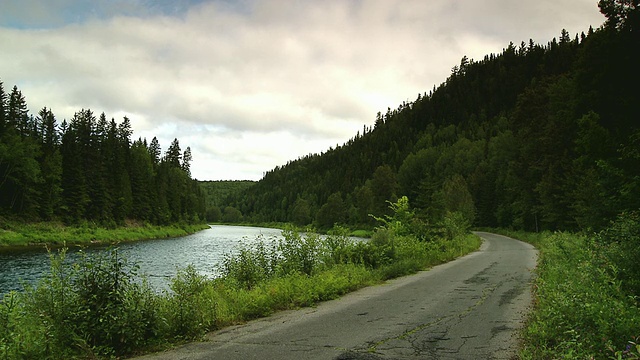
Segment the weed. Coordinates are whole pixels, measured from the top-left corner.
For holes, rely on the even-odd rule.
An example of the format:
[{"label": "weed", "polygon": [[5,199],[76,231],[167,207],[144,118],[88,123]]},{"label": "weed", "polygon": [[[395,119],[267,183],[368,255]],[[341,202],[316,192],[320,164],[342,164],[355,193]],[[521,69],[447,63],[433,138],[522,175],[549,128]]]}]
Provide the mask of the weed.
[{"label": "weed", "polygon": [[[610,349],[621,349],[628,345],[624,340],[637,331],[637,325],[640,321],[640,311],[634,296],[631,296],[626,287],[628,279],[619,271],[620,263],[626,261],[615,247],[611,247],[612,242],[603,242],[602,236],[610,234],[610,229],[600,234],[591,236],[562,233],[557,233],[547,237],[539,242],[541,255],[537,271],[538,275],[535,286],[536,305],[524,332],[525,343],[522,358],[609,358],[612,353]],[[623,351],[615,354],[626,356],[633,353]]]},{"label": "weed", "polygon": [[[451,239],[436,238],[425,241],[410,231],[415,227],[405,225],[411,218],[405,198],[394,205],[395,215],[385,219],[382,226],[376,229],[370,241],[353,241],[347,237],[345,229],[335,228],[325,239],[312,232],[300,233],[292,228],[285,228],[282,240],[259,241],[253,245],[244,245],[234,254],[227,255],[221,265],[219,279],[206,279],[191,266],[179,270],[167,291],[157,293],[150,289],[145,279],[138,276],[136,264],[130,264],[114,247],[103,253],[83,253],[77,263],[71,265],[65,258],[66,250],[50,254],[51,272],[36,285],[21,293],[10,293],[0,300],[0,360],[29,358],[38,359],[115,358],[201,337],[206,331],[270,314],[278,310],[296,308],[335,298],[347,292],[397,276],[405,275],[454,258],[480,247],[479,239],[474,236],[457,236]],[[101,230],[87,226],[76,231],[84,235]]]}]

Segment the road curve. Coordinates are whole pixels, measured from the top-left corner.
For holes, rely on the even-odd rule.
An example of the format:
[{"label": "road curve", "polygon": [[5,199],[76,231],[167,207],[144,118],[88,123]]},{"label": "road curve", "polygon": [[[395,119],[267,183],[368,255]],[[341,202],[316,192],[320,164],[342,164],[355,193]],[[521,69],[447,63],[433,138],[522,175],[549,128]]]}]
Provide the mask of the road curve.
[{"label": "road curve", "polygon": [[311,308],[282,312],[270,317],[210,333],[205,341],[186,345],[171,351],[143,356],[138,360],[255,359],[369,359],[512,359],[517,353],[517,331],[522,325],[531,301],[531,271],[536,265],[537,252],[531,245],[499,235],[477,232],[484,241],[480,250],[456,260],[413,275],[390,281],[382,285],[366,288]]}]

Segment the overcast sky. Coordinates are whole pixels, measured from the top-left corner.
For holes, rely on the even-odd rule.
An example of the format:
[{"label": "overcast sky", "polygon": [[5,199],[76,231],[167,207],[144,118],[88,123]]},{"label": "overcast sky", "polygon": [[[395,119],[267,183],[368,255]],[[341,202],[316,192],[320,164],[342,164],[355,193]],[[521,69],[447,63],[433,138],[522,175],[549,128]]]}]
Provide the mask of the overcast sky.
[{"label": "overcast sky", "polygon": [[594,0],[232,0],[0,0],[0,77],[7,92],[16,84],[25,96],[32,115],[45,106],[50,107],[60,123],[85,107],[120,122],[125,115],[131,119],[135,139],[157,137],[164,151],[176,137],[183,150],[190,145],[193,154],[192,175],[199,180],[260,179],[265,171],[310,153],[318,153],[350,139],[365,126],[373,125],[376,113],[392,109],[443,82],[463,56],[480,60],[487,54],[501,52],[509,43],[533,40],[544,45],[566,28],[572,36],[604,22]]}]

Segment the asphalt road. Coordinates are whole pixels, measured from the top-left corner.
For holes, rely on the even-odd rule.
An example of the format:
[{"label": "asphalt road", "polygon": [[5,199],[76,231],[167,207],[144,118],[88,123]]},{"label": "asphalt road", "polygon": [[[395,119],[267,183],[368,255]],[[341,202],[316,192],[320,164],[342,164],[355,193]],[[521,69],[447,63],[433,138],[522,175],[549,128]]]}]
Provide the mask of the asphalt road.
[{"label": "asphalt road", "polygon": [[189,344],[171,351],[141,357],[140,360],[197,359],[370,359],[513,359],[517,353],[519,329],[531,304],[531,271],[536,265],[537,251],[528,244],[502,236],[486,233],[476,233],[485,240],[480,250],[469,255],[420,273],[361,290],[311,308],[282,312],[264,319],[210,333],[206,341]]}]

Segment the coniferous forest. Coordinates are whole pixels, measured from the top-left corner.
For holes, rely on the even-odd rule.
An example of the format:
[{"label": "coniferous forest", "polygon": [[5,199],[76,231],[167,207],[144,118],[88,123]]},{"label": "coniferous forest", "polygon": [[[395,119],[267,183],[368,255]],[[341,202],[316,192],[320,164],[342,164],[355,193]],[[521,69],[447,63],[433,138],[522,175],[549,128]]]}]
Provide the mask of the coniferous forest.
[{"label": "coniferous forest", "polygon": [[130,120],[125,117],[119,124],[112,118],[109,122],[103,112],[97,118],[91,110],[79,110],[70,120],[59,123],[51,109],[42,108],[36,116],[28,113],[25,97],[16,85],[8,94],[0,81],[0,215],[29,221],[54,220],[72,224],[87,222],[109,227],[123,225],[128,220],[164,225],[182,222],[198,222],[205,217],[205,204],[199,185],[190,175],[191,151],[188,146],[183,153],[176,138],[163,154],[157,138],[148,143],[145,139],[131,140],[132,132]]},{"label": "coniferous forest", "polygon": [[563,229],[600,229],[618,214],[640,208],[640,121],[638,109],[640,102],[640,71],[638,64],[640,45],[640,23],[637,2],[606,0],[598,2],[606,21],[602,27],[573,35],[564,30],[545,45],[529,42],[511,43],[499,54],[491,54],[478,61],[464,56],[444,83],[412,101],[377,114],[374,126],[365,128],[346,143],[322,153],[303,157],[269,171],[256,185],[228,199],[228,205],[238,208],[246,221],[290,221],[300,225],[313,224],[320,228],[328,228],[335,224],[370,225],[388,209],[388,202],[407,195],[419,216],[428,224],[436,224],[449,214],[457,214],[475,226],[508,227],[531,231]]}]

